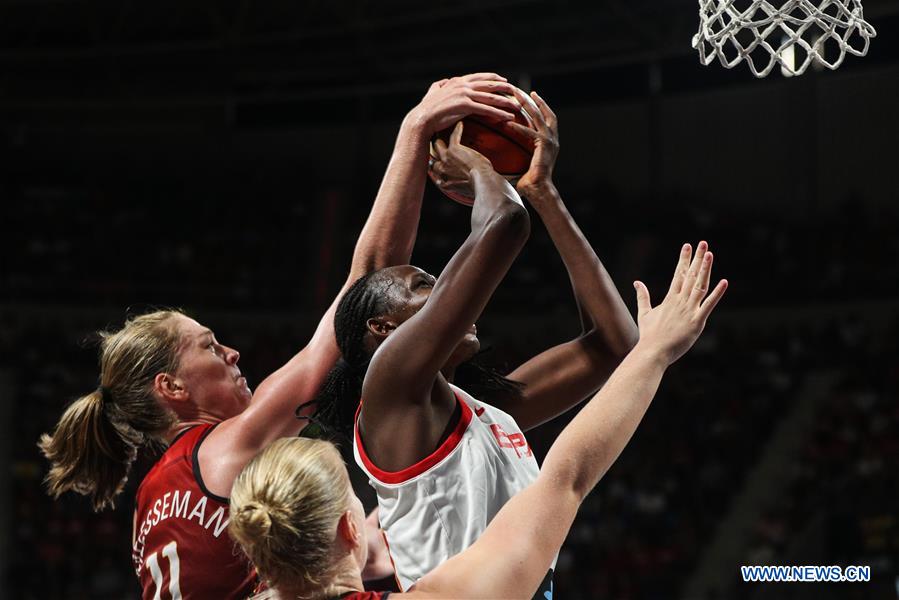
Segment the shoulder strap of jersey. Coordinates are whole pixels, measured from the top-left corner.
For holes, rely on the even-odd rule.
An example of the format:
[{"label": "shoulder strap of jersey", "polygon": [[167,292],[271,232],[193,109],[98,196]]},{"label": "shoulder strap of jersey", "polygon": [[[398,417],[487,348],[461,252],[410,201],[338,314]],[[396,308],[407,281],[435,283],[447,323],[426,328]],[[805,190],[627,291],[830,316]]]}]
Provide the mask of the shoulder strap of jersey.
[{"label": "shoulder strap of jersey", "polygon": [[230,503],[229,498],[220,496],[213,493],[207,488],[203,480],[200,468],[198,455],[201,444],[206,438],[215,428],[218,424],[213,424],[204,431],[194,445],[192,452],[192,467],[194,478],[201,491],[210,498],[226,505]]}]

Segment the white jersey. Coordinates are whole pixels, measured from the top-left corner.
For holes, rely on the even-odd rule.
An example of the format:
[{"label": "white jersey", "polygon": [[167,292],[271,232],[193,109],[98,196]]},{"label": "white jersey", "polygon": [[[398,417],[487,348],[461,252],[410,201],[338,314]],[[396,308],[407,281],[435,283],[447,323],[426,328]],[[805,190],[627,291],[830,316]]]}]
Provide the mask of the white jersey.
[{"label": "white jersey", "polygon": [[357,462],[367,475],[378,496],[380,524],[384,532],[399,584],[404,591],[433,569],[474,543],[505,503],[537,478],[539,467],[523,434],[512,417],[501,410],[478,401],[459,388],[451,386],[461,407],[461,417],[450,435],[433,453],[412,466],[397,472],[387,472],[375,466],[366,454],[356,423],[354,439],[354,453]]}]

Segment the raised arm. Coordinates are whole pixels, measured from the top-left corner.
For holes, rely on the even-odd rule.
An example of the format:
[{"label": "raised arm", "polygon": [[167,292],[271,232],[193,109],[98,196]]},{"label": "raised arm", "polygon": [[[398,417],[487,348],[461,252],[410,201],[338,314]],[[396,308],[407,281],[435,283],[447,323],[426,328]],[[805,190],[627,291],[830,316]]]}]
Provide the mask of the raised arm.
[{"label": "raised arm", "polygon": [[[383,325],[393,327],[372,358],[363,385],[363,406],[360,425],[368,452],[383,469],[396,470],[409,466],[433,450],[451,416],[455,403],[448,385],[438,373],[479,316],[525,242],[529,232],[528,214],[514,189],[493,170],[486,158],[461,144],[462,123],[453,132],[448,147],[437,141],[438,160],[433,169],[446,178],[462,174],[474,183],[475,199],[471,219],[471,233],[441,273],[424,307],[399,326]],[[396,443],[396,431],[408,432],[401,444]]]},{"label": "raised arm", "polygon": [[261,449],[279,437],[295,435],[304,424],[293,417],[295,408],[314,399],[326,376],[339,357],[334,331],[334,317],[340,296],[352,282],[367,272],[388,266],[409,263],[418,225],[428,158],[427,143],[433,133],[472,113],[500,120],[512,118],[512,114],[504,110],[518,106],[503,94],[511,93],[511,87],[501,76],[491,73],[479,73],[434,83],[421,102],[408,114],[401,127],[393,154],[371,211],[354,250],[350,273],[340,292],[319,323],[309,343],[283,366],[268,377],[257,388],[250,407],[240,415],[219,425],[203,444],[200,459],[206,485],[212,492],[227,496],[233,480],[245,463]]},{"label": "raised arm", "polygon": [[535,143],[535,153],[529,170],[517,184],[518,191],[530,202],[542,220],[567,270],[581,319],[582,331],[575,339],[549,349],[531,359],[512,372],[508,378],[525,384],[521,397],[503,401],[497,398],[497,404],[512,415],[525,431],[559,415],[589,396],[600,387],[636,343],[638,336],[636,325],[610,276],[564,204],[552,180],[552,172],[559,148],[557,116],[535,91],[529,97],[516,88],[514,92],[531,119],[533,127],[529,128],[511,122],[506,125],[531,137]]},{"label": "raised arm", "polygon": [[[200,467],[206,486],[212,493],[227,497],[234,479],[249,460],[263,448],[278,438],[296,435],[305,424],[294,417],[296,407],[314,398],[328,373],[339,357],[334,331],[334,317],[340,296],[349,284],[349,279],[322,318],[308,344],[279,369],[267,377],[256,389],[250,406],[242,413],[219,424],[202,444],[199,453]],[[372,217],[381,209],[388,209],[387,204],[373,206]],[[366,245],[365,254],[374,252],[373,245]],[[389,243],[377,236],[383,248]],[[355,255],[360,255],[361,249],[358,245]],[[413,238],[415,232],[404,232]],[[404,223],[411,224],[411,218]]]},{"label": "raised arm", "polygon": [[685,244],[669,293],[659,306],[652,309],[647,289],[642,283],[636,282],[641,339],[600,391],[562,432],[548,453],[537,481],[507,503],[475,544],[420,580],[409,597],[508,598],[531,598],[560,548],[583,500],[618,457],[630,439],[649,406],[667,367],[687,351],[702,332],[707,319],[728,286],[723,279],[706,298],[713,256],[701,244],[691,265],[690,246]]}]

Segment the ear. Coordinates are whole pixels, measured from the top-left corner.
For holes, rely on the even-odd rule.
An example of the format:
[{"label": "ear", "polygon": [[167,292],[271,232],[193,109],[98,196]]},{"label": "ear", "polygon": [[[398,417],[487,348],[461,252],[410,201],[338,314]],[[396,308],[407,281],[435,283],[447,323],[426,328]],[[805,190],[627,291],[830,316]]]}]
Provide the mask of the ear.
[{"label": "ear", "polygon": [[162,398],[167,401],[176,402],[183,402],[189,399],[189,392],[185,389],[180,380],[167,373],[158,373],[154,379],[154,391]]},{"label": "ear", "polygon": [[354,550],[360,546],[362,542],[362,535],[352,511],[346,510],[341,516],[338,522],[338,536],[346,543],[348,547]]},{"label": "ear", "polygon": [[375,317],[368,319],[366,325],[369,331],[376,339],[382,339],[387,337],[391,332],[397,328],[398,324],[394,321],[386,317]]}]

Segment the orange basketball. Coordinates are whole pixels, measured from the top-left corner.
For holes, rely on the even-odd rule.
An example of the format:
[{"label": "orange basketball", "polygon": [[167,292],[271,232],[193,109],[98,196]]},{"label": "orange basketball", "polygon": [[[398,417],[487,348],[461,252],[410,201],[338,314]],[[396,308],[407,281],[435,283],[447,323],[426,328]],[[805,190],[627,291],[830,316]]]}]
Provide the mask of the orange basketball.
[{"label": "orange basketball", "polygon": [[[489,120],[483,117],[473,115],[463,119],[463,129],[461,143],[483,154],[491,163],[496,171],[507,179],[514,185],[520,177],[527,172],[534,150],[533,140],[509,128],[506,122]],[[475,202],[473,198],[454,191],[440,190],[451,199],[465,205],[470,206]],[[448,144],[453,127],[437,132],[435,139],[439,138]],[[514,121],[525,126],[530,126],[530,121],[522,110],[515,117]],[[436,151],[431,144],[431,156],[436,159]],[[429,175],[433,180],[435,176],[429,169]]]}]

